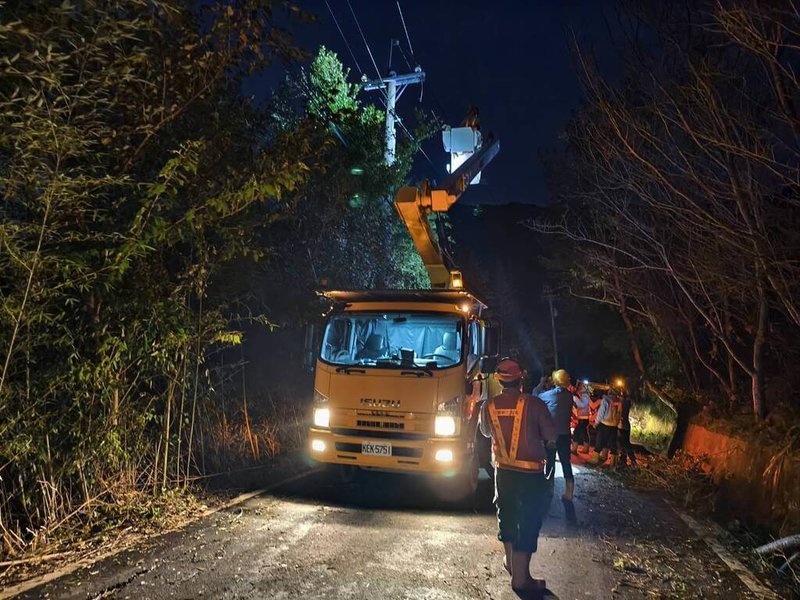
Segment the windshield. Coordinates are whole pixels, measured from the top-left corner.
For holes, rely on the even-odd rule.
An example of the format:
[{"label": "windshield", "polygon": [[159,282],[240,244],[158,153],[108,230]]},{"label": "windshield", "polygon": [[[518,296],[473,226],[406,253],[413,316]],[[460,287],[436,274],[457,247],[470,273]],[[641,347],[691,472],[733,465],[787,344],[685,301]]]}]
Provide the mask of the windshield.
[{"label": "windshield", "polygon": [[462,356],[463,318],[457,314],[408,312],[349,312],[332,316],[327,323],[320,354],[321,360],[338,365],[372,366],[386,368],[445,368],[461,363]]}]

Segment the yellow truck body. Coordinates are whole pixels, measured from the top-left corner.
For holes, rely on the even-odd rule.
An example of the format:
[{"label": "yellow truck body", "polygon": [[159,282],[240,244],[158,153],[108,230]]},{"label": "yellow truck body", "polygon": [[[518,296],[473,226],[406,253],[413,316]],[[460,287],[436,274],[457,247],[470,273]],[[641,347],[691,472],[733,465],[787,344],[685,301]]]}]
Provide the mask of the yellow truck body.
[{"label": "yellow truck body", "polygon": [[330,292],[324,294],[335,303],[323,335],[316,365],[313,416],[308,438],[310,456],[318,462],[382,470],[461,476],[468,492],[477,481],[480,437],[477,427],[479,409],[487,394],[487,378],[481,367],[487,340],[485,323],[480,314],[485,306],[467,292],[453,290]]}]

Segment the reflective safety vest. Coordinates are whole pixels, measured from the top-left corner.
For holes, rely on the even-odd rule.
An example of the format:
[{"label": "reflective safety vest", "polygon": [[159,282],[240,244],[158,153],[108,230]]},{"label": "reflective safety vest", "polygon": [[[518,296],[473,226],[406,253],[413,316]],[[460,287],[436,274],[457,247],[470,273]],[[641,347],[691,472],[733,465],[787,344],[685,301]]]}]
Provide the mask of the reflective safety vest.
[{"label": "reflective safety vest", "polygon": [[[501,409],[496,408],[494,402],[490,400],[487,407],[495,437],[494,444],[495,466],[527,471],[542,472],[544,467],[544,460],[525,460],[530,455],[526,428],[523,420],[525,416],[525,400],[523,396],[519,396],[515,408]],[[512,430],[510,444],[506,443],[501,424],[501,418],[506,419],[513,418]]]}]

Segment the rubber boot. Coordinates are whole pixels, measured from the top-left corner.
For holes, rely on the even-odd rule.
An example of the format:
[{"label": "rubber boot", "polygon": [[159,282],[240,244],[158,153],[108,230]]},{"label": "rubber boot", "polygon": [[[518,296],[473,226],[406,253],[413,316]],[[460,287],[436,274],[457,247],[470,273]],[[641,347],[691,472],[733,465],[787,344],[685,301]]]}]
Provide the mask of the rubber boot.
[{"label": "rubber boot", "polygon": [[505,569],[510,576],[512,573],[512,562],[513,544],[510,542],[503,542],[504,550],[504,554],[503,565]]},{"label": "rubber boot", "polygon": [[512,590],[518,593],[523,593],[540,590],[544,589],[544,581],[533,579],[530,574],[530,562],[532,554],[527,552],[513,551],[512,556]]},{"label": "rubber boot", "polygon": [[566,501],[572,501],[574,492],[574,479],[565,479],[565,491],[563,495],[562,494],[562,499]]},{"label": "rubber boot", "polygon": [[606,463],[608,457],[609,451],[608,449],[602,449],[598,457],[598,464],[602,466]]}]

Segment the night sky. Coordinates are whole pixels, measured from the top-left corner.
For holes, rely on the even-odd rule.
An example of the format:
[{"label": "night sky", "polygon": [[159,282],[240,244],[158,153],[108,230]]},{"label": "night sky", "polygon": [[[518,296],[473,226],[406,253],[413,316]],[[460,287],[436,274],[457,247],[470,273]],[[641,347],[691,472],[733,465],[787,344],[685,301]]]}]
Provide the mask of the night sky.
[{"label": "night sky", "polygon": [[[501,141],[501,152],[484,175],[485,185],[473,189],[461,199],[466,204],[549,203],[548,193],[540,155],[558,148],[560,132],[579,102],[581,91],[573,63],[572,36],[596,57],[604,74],[616,69],[611,35],[616,17],[612,2],[603,0],[464,0],[400,0],[415,56],[427,76],[423,91],[422,107],[436,112],[448,125],[459,126],[470,104],[479,107],[483,132],[493,131]],[[395,0],[350,0],[382,75],[386,70],[390,38],[399,39],[406,54],[410,55]],[[293,24],[290,29],[300,45],[313,53],[321,44],[335,51],[356,80],[361,74],[335,26],[324,0],[299,0],[300,7],[320,17],[315,24]],[[346,0],[328,0],[361,68],[370,79],[377,76]],[[438,138],[427,141],[423,147],[433,165],[421,155],[416,164],[415,177],[442,178],[447,157]],[[397,112],[412,130],[414,109],[419,100],[420,86],[410,86],[398,103]],[[244,92],[263,99],[269,96],[278,68],[249,82]],[[408,71],[402,56],[395,52],[393,65],[399,74]]]}]

